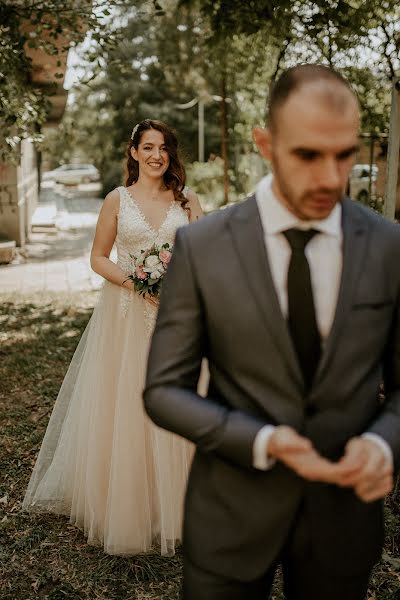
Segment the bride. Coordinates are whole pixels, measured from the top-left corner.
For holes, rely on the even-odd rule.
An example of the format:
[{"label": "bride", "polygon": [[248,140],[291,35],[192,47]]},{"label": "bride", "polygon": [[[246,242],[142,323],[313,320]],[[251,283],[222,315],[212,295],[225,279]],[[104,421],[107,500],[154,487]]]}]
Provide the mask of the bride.
[{"label": "bride", "polygon": [[[182,505],[187,476],[193,449],[187,441],[156,427],[145,414],[141,400],[149,342],[157,312],[157,302],[151,297],[144,298],[136,293],[129,278],[130,257],[155,245],[173,244],[176,229],[202,216],[196,194],[185,189],[185,171],[178,155],[178,143],[174,132],[162,122],[146,119],[134,127],[128,150],[128,175],[126,187],[120,187],[107,194],[99,216],[91,256],[91,267],[106,280],[97,306],[76,350],[56,401],[22,506],[29,511],[48,511],[68,515],[72,523],[84,529],[89,544],[101,544],[108,554],[134,554],[150,550],[154,543],[159,544],[162,554],[173,554],[176,542],[181,539]],[[116,265],[108,258],[115,241],[118,258]]]}]

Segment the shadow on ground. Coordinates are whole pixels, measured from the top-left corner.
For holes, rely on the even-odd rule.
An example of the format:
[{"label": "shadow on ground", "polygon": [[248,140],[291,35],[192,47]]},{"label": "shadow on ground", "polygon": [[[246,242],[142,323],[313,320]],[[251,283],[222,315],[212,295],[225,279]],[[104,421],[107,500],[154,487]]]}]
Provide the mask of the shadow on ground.
[{"label": "shadow on ground", "polygon": [[49,233],[42,233],[32,234],[29,242],[26,246],[27,260],[30,263],[38,263],[45,260],[52,261],[64,261],[76,258],[80,258],[90,251],[94,236],[95,228],[92,227],[77,229],[70,229],[57,232],[57,235]]}]

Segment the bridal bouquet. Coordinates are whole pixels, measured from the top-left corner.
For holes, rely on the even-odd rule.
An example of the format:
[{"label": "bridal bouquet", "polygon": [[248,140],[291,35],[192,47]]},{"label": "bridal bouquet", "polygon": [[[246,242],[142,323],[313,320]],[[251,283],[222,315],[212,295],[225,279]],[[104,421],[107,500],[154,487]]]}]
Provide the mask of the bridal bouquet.
[{"label": "bridal bouquet", "polygon": [[142,295],[148,294],[153,297],[158,297],[161,289],[162,280],[172,256],[172,249],[167,242],[161,246],[153,246],[149,249],[145,251],[141,251],[137,256],[131,255],[132,263],[132,272],[127,278],[133,282],[135,291]]}]

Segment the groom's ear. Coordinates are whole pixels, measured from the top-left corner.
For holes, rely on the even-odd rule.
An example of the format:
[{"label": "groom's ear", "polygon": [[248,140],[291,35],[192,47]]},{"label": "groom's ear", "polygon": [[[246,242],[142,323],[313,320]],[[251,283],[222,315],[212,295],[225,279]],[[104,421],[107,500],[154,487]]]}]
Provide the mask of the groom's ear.
[{"label": "groom's ear", "polygon": [[259,152],[265,159],[270,160],[271,158],[271,134],[269,130],[261,127],[257,127],[253,129],[253,139],[258,148]]}]

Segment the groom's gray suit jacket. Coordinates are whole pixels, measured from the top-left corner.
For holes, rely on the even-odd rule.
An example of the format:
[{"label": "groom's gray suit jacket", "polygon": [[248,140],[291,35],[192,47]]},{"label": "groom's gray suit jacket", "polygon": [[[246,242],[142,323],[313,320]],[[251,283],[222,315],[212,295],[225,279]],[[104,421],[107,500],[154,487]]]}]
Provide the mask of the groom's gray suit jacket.
[{"label": "groom's gray suit jacket", "polygon": [[[205,570],[246,580],[260,576],[277,556],[300,505],[308,519],[315,551],[321,563],[333,572],[351,575],[367,570],[379,558],[383,537],[382,502],[362,503],[351,490],[324,484],[306,483],[280,463],[265,473],[252,467],[252,448],[257,431],[266,424],[287,424],[308,437],[325,457],[339,459],[349,438],[370,431],[379,434],[391,446],[397,468],[400,455],[400,228],[347,198],[343,202],[344,264],[336,314],[311,391],[305,396],[302,376],[274,287],[255,196],[245,202],[205,218],[178,231],[172,262],[164,285],[160,309],[151,348],[144,396],[146,409],[156,423],[195,442],[197,449],[189,478],[185,509],[184,548],[188,558]],[[197,395],[196,386],[203,355],[209,360],[210,386],[207,400]],[[380,383],[385,382],[386,400],[382,402]]]}]

